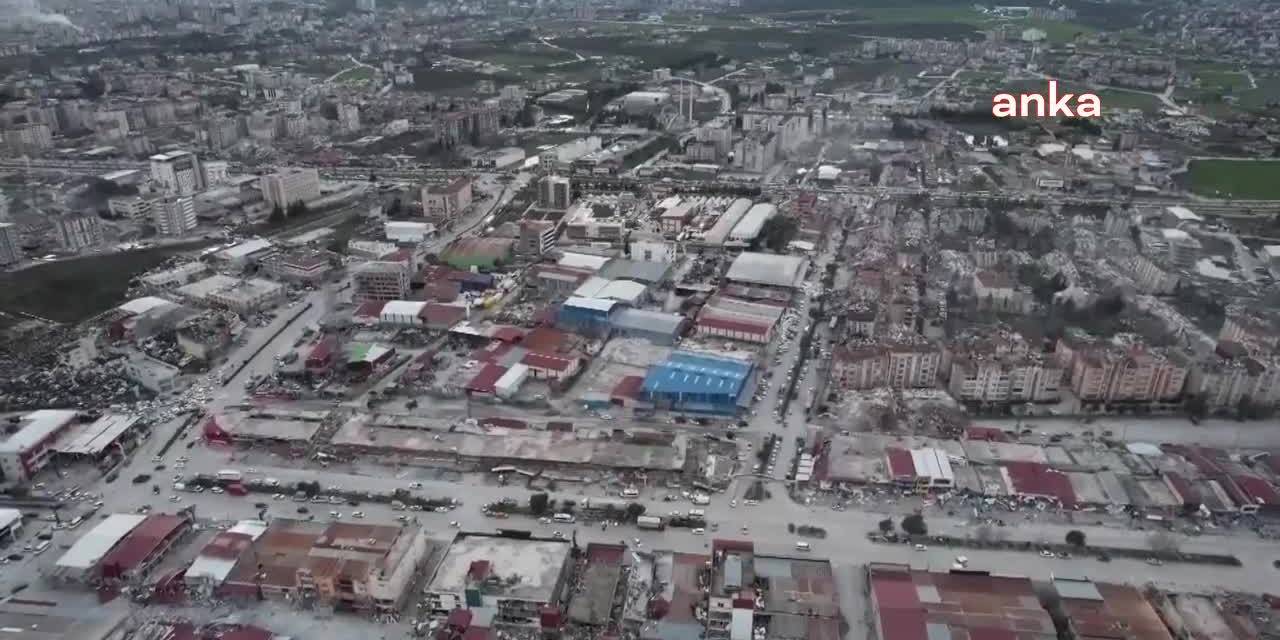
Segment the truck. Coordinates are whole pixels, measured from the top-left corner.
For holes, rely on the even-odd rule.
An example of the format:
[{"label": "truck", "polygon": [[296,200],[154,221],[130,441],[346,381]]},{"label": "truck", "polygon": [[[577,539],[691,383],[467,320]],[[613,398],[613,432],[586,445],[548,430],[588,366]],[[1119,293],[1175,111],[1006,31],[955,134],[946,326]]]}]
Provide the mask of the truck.
[{"label": "truck", "polygon": [[643,515],[638,517],[636,523],[638,528],[650,530],[661,530],[665,529],[665,521],[659,516]]},{"label": "truck", "polygon": [[241,471],[229,469],[225,469],[217,472],[216,477],[220,480],[230,482],[237,482],[241,481],[243,477]]},{"label": "truck", "polygon": [[233,482],[226,485],[225,489],[227,494],[234,496],[244,496],[248,494],[248,491],[244,485],[238,482]]}]

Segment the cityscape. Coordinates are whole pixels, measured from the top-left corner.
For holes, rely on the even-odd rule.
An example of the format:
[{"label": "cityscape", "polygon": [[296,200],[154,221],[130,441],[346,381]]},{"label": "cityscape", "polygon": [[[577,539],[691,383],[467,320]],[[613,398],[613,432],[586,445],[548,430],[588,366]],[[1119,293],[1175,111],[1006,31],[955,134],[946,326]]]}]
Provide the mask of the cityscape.
[{"label": "cityscape", "polygon": [[0,0],[0,636],[26,640],[1277,640],[1280,622],[1280,4],[1263,0],[1037,0],[1021,6],[941,0],[316,0]]}]

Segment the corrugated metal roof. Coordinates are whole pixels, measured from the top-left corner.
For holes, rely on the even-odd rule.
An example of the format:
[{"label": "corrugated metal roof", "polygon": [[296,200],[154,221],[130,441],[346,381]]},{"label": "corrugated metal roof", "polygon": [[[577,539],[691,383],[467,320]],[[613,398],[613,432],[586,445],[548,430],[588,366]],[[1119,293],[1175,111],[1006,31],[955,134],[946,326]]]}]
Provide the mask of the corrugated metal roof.
[{"label": "corrugated metal roof", "polygon": [[92,567],[135,528],[145,520],[146,516],[131,514],[112,514],[80,538],[57,562],[57,567],[61,569],[87,570]]},{"label": "corrugated metal roof", "polygon": [[613,307],[617,305],[617,301],[596,298],[570,297],[563,304],[564,307],[574,307],[604,312],[610,311]]}]

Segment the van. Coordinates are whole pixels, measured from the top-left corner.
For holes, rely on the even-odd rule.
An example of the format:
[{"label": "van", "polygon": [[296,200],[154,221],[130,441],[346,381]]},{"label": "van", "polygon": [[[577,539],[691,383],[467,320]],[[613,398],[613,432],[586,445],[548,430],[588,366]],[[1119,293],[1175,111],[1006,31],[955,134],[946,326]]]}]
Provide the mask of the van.
[{"label": "van", "polygon": [[39,555],[48,549],[50,545],[50,541],[41,541],[39,544],[35,545],[34,549],[32,553],[35,555]]},{"label": "van", "polygon": [[553,515],[553,521],[561,523],[572,523],[575,521],[575,517],[571,514],[567,513],[557,513]]},{"label": "van", "polygon": [[692,518],[705,518],[705,511],[701,509],[690,509],[688,512],[688,516]]},{"label": "van", "polygon": [[797,551],[806,552],[812,551],[809,542],[799,541],[795,543],[795,547]]}]

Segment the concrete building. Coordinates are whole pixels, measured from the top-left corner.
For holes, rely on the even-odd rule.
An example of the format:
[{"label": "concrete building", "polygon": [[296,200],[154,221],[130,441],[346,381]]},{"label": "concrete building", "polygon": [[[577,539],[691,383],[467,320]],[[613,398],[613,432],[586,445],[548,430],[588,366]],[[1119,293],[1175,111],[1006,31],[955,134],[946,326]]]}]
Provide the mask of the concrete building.
[{"label": "concrete building", "polygon": [[126,360],[123,369],[123,373],[127,378],[153,394],[158,395],[166,394],[174,390],[177,378],[182,373],[178,368],[165,362],[150,357],[141,353],[135,353]]},{"label": "concrete building", "polygon": [[190,196],[169,196],[155,201],[152,206],[152,218],[158,234],[168,236],[179,236],[188,234],[195,230],[198,224],[194,201]]},{"label": "concrete building", "polygon": [[55,232],[60,246],[67,251],[78,252],[85,249],[101,245],[104,241],[102,222],[96,215],[86,215],[82,216],[62,216],[54,219]]},{"label": "concrete building", "polygon": [[409,265],[405,262],[373,261],[358,265],[353,271],[354,300],[360,302],[403,300],[408,297],[411,276]]},{"label": "concrete building", "polygon": [[151,156],[150,163],[151,179],[167,193],[179,195],[191,195],[204,190],[206,186],[203,170],[197,156],[188,151],[175,151]]},{"label": "concrete building", "polygon": [[527,256],[540,256],[545,254],[556,246],[556,224],[550,221],[522,220],[519,224],[519,234],[516,249],[517,254]]},{"label": "concrete building", "polygon": [[3,133],[3,141],[5,145],[11,152],[18,153],[37,151],[53,147],[52,134],[49,125],[41,123],[27,123],[6,129]]},{"label": "concrete building", "polygon": [[242,279],[219,274],[215,274],[202,280],[177,288],[177,294],[197,302],[217,308],[224,308],[243,315],[274,306],[284,300],[285,294],[284,286],[279,283],[260,278]]},{"label": "concrete building", "polygon": [[23,258],[23,254],[20,243],[19,229],[16,224],[8,222],[0,222],[0,267],[6,266],[20,262]]},{"label": "concrete building", "polygon": [[290,282],[299,282],[319,284],[333,271],[333,255],[329,251],[310,249],[298,249],[271,255],[261,261],[260,266],[263,272],[276,278]]},{"label": "concrete building", "polygon": [[1167,259],[1175,266],[1181,268],[1190,268],[1194,266],[1200,255],[1201,249],[1201,242],[1182,229],[1163,229],[1161,233],[1164,241],[1167,245]]},{"label": "concrete building", "polygon": [[0,444],[0,468],[5,482],[26,482],[44,468],[55,451],[56,441],[76,423],[77,412],[69,410],[42,409],[22,416],[18,422],[16,431],[6,436]]},{"label": "concrete building", "polygon": [[928,342],[903,341],[841,346],[836,349],[832,358],[830,384],[841,390],[855,390],[887,387],[896,389],[929,388],[936,386],[942,356],[938,347]]},{"label": "concrete building", "polygon": [[1147,403],[1174,402],[1180,398],[1190,370],[1183,358],[1161,349],[1150,348],[1139,342],[1107,342],[1074,336],[1065,336],[1059,339],[1055,353],[1058,362],[1068,373],[1071,390],[1079,400],[1087,405],[1107,405],[1111,403]]},{"label": "concrete building", "polygon": [[539,208],[562,211],[567,210],[572,203],[572,194],[570,178],[563,176],[549,175],[543,177],[539,183]]},{"label": "concrete building", "polygon": [[109,198],[108,202],[108,208],[112,215],[133,220],[153,220],[155,204],[153,200],[137,196]]},{"label": "concrete building", "polygon": [[399,611],[411,596],[413,585],[435,547],[422,527],[412,523],[394,526],[337,522],[321,523],[277,518],[242,553],[217,592],[221,597],[248,600],[259,598],[294,601],[299,598],[312,598],[322,606],[380,613]]},{"label": "concrete building", "polygon": [[543,610],[550,605],[557,607],[569,586],[571,571],[571,545],[566,541],[531,540],[484,535],[467,534],[454,540],[424,589],[426,608],[433,613],[444,615],[460,608],[491,618],[501,619],[508,624],[538,627]]},{"label": "concrete building", "polygon": [[1065,371],[1057,363],[1031,354],[1025,354],[1006,358],[996,357],[965,356],[954,359],[951,364],[949,390],[957,400],[968,403],[993,404],[1056,402],[1061,399],[1061,387]]},{"label": "concrete building", "polygon": [[346,133],[352,133],[357,132],[360,128],[360,115],[358,105],[344,103],[338,106],[338,120],[340,129]]},{"label": "concrete building", "polygon": [[1210,411],[1234,411],[1246,401],[1258,407],[1280,407],[1280,360],[1277,356],[1260,354],[1254,356],[1248,355],[1247,348],[1237,343],[1225,343],[1219,345],[1218,351],[1207,359],[1196,362],[1189,373],[1186,391],[1202,398]]},{"label": "concrete building", "polygon": [[315,168],[288,168],[260,177],[259,184],[264,199],[269,206],[278,206],[282,209],[286,209],[295,202],[307,203],[320,198],[320,180],[318,172]]},{"label": "concrete building", "polygon": [[443,186],[426,186],[422,188],[421,195],[424,211],[424,215],[438,221],[449,221],[456,217],[472,203],[472,185],[470,179],[463,177],[454,180]]}]

